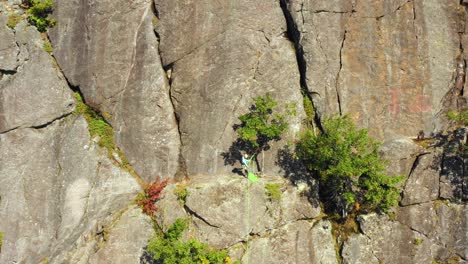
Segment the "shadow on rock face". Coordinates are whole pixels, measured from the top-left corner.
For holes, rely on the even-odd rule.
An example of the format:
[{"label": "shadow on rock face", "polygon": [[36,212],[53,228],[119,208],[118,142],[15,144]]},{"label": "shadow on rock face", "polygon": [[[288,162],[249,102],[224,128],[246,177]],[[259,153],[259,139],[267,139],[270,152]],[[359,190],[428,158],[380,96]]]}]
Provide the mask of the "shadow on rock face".
[{"label": "shadow on rock face", "polygon": [[143,253],[140,258],[140,264],[163,264],[163,261],[161,260],[156,260],[154,259],[152,254],[148,252],[146,246],[143,251]]},{"label": "shadow on rock face", "polygon": [[[453,133],[449,139],[442,140],[444,143],[444,151],[442,160],[441,181],[449,183],[449,189],[447,193],[448,194],[446,198],[450,198],[454,202],[464,202],[468,201],[468,142],[467,138],[468,130],[467,128],[459,128]],[[441,195],[444,195],[444,191],[442,191]],[[443,190],[448,188],[442,188]]]},{"label": "shadow on rock face", "polygon": [[[255,149],[252,148],[248,143],[243,140],[239,138],[238,139],[234,141],[226,152],[222,152],[221,155],[222,156],[224,161],[224,165],[228,166],[234,166],[238,161],[240,167],[241,165],[242,153],[246,153],[250,154],[255,153]],[[232,172],[239,175],[245,176],[242,172],[242,168],[233,168]],[[257,168],[260,168],[257,158],[255,157],[254,161],[255,161]],[[268,145],[265,149],[266,150],[268,149]]]},{"label": "shadow on rock face", "polygon": [[302,183],[306,183],[309,188],[308,199],[311,204],[315,206],[319,205],[319,191],[317,182],[313,178],[311,173],[307,169],[302,161],[299,159],[291,148],[287,146],[285,146],[278,151],[276,163],[284,172],[284,177],[288,179],[293,185],[297,186]]}]

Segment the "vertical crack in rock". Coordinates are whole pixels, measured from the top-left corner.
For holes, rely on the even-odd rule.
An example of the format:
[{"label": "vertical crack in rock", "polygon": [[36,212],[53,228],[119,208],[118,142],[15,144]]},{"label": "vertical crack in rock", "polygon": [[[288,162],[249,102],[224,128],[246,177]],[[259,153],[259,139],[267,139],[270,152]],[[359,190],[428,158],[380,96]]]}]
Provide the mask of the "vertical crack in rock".
[{"label": "vertical crack in rock", "polygon": [[[175,62],[173,62],[165,66],[163,63],[160,50],[159,51],[160,43],[160,35],[155,28],[153,31],[156,37],[158,43],[157,48],[158,55],[160,60],[160,63],[166,73],[166,78],[168,85],[169,89],[168,90],[168,94],[169,100],[171,104],[173,113],[177,128],[177,132],[179,139],[180,144],[179,145],[178,167],[174,176],[175,179],[181,179],[188,176],[186,166],[185,160],[182,154],[182,133],[180,127],[180,119],[176,111],[175,103],[176,99],[173,95],[172,82],[172,76],[173,66]],[[156,5],[157,5],[156,1],[152,1],[151,4],[154,17],[159,20],[159,10],[157,10]]]},{"label": "vertical crack in rock", "polygon": [[340,116],[342,115],[342,111],[340,95],[339,88],[339,80],[342,68],[343,68],[343,49],[345,44],[347,32],[346,28],[344,31],[340,49],[339,54],[339,69],[336,75],[335,82],[335,88],[337,97],[337,101],[339,109]]},{"label": "vertical crack in rock", "polygon": [[[287,36],[294,45],[295,50],[296,54],[296,59],[299,71],[300,77],[300,83],[303,96],[307,96],[312,103],[314,110],[317,109],[314,103],[313,97],[310,94],[307,82],[307,63],[304,55],[304,51],[302,46],[300,42],[301,38],[301,33],[298,28],[288,8],[288,4],[289,0],[279,0],[280,6],[283,12],[285,19],[287,27]],[[315,112],[314,120],[320,130],[323,131],[321,123],[320,118],[316,110]],[[305,19],[303,13],[303,3],[300,10],[301,14],[302,21],[305,22]]]},{"label": "vertical crack in rock", "polygon": [[464,87],[466,79],[466,59],[464,56],[463,37],[465,34],[465,27],[464,23],[468,23],[465,21],[463,21],[466,14],[466,7],[464,6],[462,0],[461,2],[461,10],[459,14],[460,23],[459,26],[460,29],[458,33],[459,35],[459,43],[460,57],[457,62],[457,75],[456,80],[455,87],[458,92],[458,96],[464,97]]}]

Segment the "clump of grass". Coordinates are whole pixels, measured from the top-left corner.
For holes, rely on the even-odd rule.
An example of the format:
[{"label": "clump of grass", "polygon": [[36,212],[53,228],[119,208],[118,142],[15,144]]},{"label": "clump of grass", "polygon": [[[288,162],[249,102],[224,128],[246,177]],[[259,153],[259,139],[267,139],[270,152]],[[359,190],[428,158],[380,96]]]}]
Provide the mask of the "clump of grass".
[{"label": "clump of grass", "polygon": [[6,24],[6,25],[12,29],[14,29],[19,22],[21,21],[22,17],[20,15],[16,14],[10,14],[8,18]]},{"label": "clump of grass", "polygon": [[468,108],[466,108],[458,112],[453,110],[448,112],[447,115],[448,119],[452,121],[455,121],[458,125],[467,126],[468,126]]},{"label": "clump of grass", "polygon": [[281,200],[282,194],[281,188],[281,184],[279,183],[269,183],[265,185],[265,192],[268,198],[272,201],[277,201]]},{"label": "clump of grass", "polygon": [[413,244],[417,246],[422,244],[423,240],[419,238],[415,238],[417,239],[414,239]]},{"label": "clump of grass", "polygon": [[186,203],[186,199],[188,195],[188,192],[186,186],[183,184],[179,184],[181,185],[177,185],[174,191],[174,195],[178,196],[177,197],[177,199],[181,205],[185,205]]},{"label": "clump of grass", "polygon": [[51,41],[45,40],[44,39],[43,46],[43,50],[46,52],[50,54],[53,53],[53,48],[50,42]]}]

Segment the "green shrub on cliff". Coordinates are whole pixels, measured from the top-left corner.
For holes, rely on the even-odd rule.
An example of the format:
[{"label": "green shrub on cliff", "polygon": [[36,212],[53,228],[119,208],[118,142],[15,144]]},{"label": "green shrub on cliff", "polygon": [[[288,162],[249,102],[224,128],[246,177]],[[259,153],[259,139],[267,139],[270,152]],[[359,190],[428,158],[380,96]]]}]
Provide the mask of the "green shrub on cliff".
[{"label": "green shrub on cliff", "polygon": [[380,158],[378,152],[380,144],[368,136],[367,129],[357,129],[348,116],[331,118],[323,120],[322,124],[324,132],[318,135],[309,130],[303,134],[297,146],[297,154],[305,163],[308,168],[317,175],[321,186],[321,195],[325,200],[326,207],[330,211],[338,212],[349,211],[356,202],[358,207],[368,211],[377,210],[386,211],[392,206],[396,205],[400,197],[399,190],[395,185],[404,178],[400,176],[391,177],[385,174],[384,162]]},{"label": "green shrub on cliff", "polygon": [[[295,115],[295,105],[293,104],[286,105],[286,114],[281,114],[275,111],[279,103],[274,101],[268,93],[264,96],[259,96],[254,98],[254,105],[250,108],[250,112],[240,116],[239,119],[241,123],[236,129],[240,139],[245,143],[245,150],[251,154],[255,153],[258,154],[269,148],[269,142],[280,140],[282,135],[288,130],[288,124],[285,117]],[[261,170],[263,170],[263,163]]]},{"label": "green shrub on cliff", "polygon": [[198,263],[203,264],[208,263],[219,264],[223,264],[228,258],[227,252],[225,250],[221,251],[211,248],[209,246],[194,239],[191,239],[186,242],[180,241],[183,232],[188,226],[187,221],[179,218],[174,223],[168,230],[167,232],[161,235],[156,235],[151,239],[147,248],[148,252],[152,254],[154,259],[160,261],[165,264],[192,263]]},{"label": "green shrub on cliff", "polygon": [[465,108],[459,112],[453,111],[449,111],[447,114],[448,119],[454,121],[458,124],[464,126],[468,126],[468,108]]},{"label": "green shrub on cliff", "polygon": [[37,28],[41,32],[46,32],[49,27],[53,27],[56,23],[55,20],[48,17],[53,11],[54,0],[26,0],[22,2],[29,7],[28,14],[29,14],[28,19],[29,23]]}]

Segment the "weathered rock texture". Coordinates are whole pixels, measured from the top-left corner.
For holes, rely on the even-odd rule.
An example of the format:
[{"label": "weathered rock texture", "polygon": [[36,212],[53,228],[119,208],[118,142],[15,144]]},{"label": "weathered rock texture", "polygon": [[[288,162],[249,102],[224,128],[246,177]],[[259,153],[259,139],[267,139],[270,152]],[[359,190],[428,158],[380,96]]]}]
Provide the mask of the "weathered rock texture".
[{"label": "weathered rock texture", "polygon": [[75,102],[64,78],[57,68],[53,59],[43,49],[43,41],[39,33],[33,27],[29,27],[24,21],[17,25],[15,32],[6,26],[7,16],[0,13],[0,36],[1,40],[0,55],[0,132],[1,133],[20,127],[37,127],[50,122],[73,111]]},{"label": "weathered rock texture", "polygon": [[[171,71],[171,94],[179,124],[179,130],[181,134],[181,153],[187,175],[224,173],[233,170],[231,166],[240,159],[239,148],[232,145],[237,137],[232,125],[239,124],[238,116],[247,112],[253,102],[252,97],[269,93],[281,104],[288,102],[296,103],[297,115],[289,120],[290,130],[285,139],[291,140],[299,130],[302,118],[304,117],[299,74],[294,47],[286,35],[286,23],[278,1],[227,1],[222,2],[210,1],[176,1],[164,0],[155,2],[159,19],[156,29],[160,37],[160,48],[163,65]],[[279,168],[275,164],[277,146],[265,155],[264,172],[271,174],[279,172]]]},{"label": "weathered rock texture", "polygon": [[147,180],[153,180],[157,175],[165,178],[174,176],[178,166],[179,148],[180,143],[176,122],[169,95],[169,87],[166,75],[161,66],[157,39],[153,31],[152,22],[155,18],[152,11],[152,1],[148,0],[130,1],[77,1],[58,0],[54,14],[57,20],[57,26],[50,31],[50,37],[54,47],[54,56],[70,83],[80,89],[86,102],[102,113],[114,128],[117,143],[125,154],[137,173]]},{"label": "weathered rock texture", "polygon": [[[111,214],[131,203],[140,187],[131,175],[114,165],[89,137],[86,123],[83,118],[70,117],[50,124],[43,128],[20,128],[0,135],[0,155],[2,182],[0,189],[2,205],[0,212],[0,228],[5,234],[0,259],[2,263],[36,263],[46,258],[55,263],[62,263],[71,256],[70,252],[76,243],[85,236],[96,236],[96,229],[107,225]],[[96,249],[90,247],[87,254],[92,255]]]},{"label": "weathered rock texture", "polygon": [[[0,263],[139,263],[153,229],[151,219],[132,204],[140,188],[135,177],[122,168],[90,137],[85,119],[72,113],[75,107],[71,89],[79,90],[87,103],[100,113],[114,128],[116,142],[138,174],[145,180],[189,176],[187,183],[170,184],[158,204],[157,223],[165,230],[178,218],[191,218],[185,238],[194,237],[215,247],[228,249],[233,259],[246,263],[338,263],[340,259],[345,263],[466,263],[468,259],[467,223],[468,215],[467,130],[463,127],[425,141],[410,139],[422,131],[427,135],[453,125],[444,116],[449,109],[463,109],[468,101],[465,85],[467,46],[466,1],[408,0],[317,0],[201,1],[145,0],[127,1],[57,0],[54,12],[57,24],[49,33],[55,59],[42,49],[47,35],[41,35],[23,20],[13,30],[5,25],[11,13],[24,14],[20,0],[0,1],[0,231],[4,234],[0,256]],[[290,166],[285,173],[296,186],[278,177],[281,165],[294,161],[293,156],[277,156],[277,151],[296,138],[304,116],[302,92],[308,92],[313,100],[318,119],[338,113],[348,113],[363,127],[385,142],[381,149],[383,157],[389,160],[388,173],[409,176],[403,185],[401,206],[394,209],[394,219],[378,214],[361,215],[358,219],[360,229],[345,241],[333,237],[332,225],[320,211],[316,190],[305,188],[303,166]],[[238,116],[248,111],[254,97],[268,92],[282,105],[288,102],[296,103],[296,116],[289,118],[290,130],[284,138],[265,153],[265,172],[269,176],[254,184],[230,171],[239,166],[240,150],[233,126],[239,123]],[[266,183],[281,183],[282,198],[277,201],[267,198]],[[189,193],[183,205],[173,192],[183,184]]]},{"label": "weathered rock texture", "polygon": [[[428,1],[386,0],[373,1],[361,0],[349,1],[283,0],[283,5],[291,23],[295,26],[295,37],[298,47],[302,49],[303,69],[308,89],[321,116],[327,116],[337,113],[350,114],[361,126],[368,127],[373,135],[382,139],[397,136],[415,137],[420,130],[428,133],[440,130],[442,124],[437,115],[443,110],[443,98],[455,84],[455,72],[465,43],[464,24],[464,8],[458,0],[442,1],[432,0]],[[464,67],[460,70],[464,76]]]},{"label": "weathered rock texture", "polygon": [[[308,189],[304,186],[294,187],[282,178],[268,178],[254,184],[239,176],[219,176],[215,182],[209,177],[198,177],[184,184],[168,186],[164,191],[164,198],[157,203],[159,210],[157,221],[165,230],[177,219],[191,216],[190,230],[186,232],[188,237],[193,236],[201,241],[218,248],[229,248],[231,252],[238,252],[232,257],[242,259],[243,263],[276,263],[283,262],[292,263],[294,259],[299,263],[335,263],[336,259],[330,223],[326,221],[318,222],[314,219],[320,215],[320,207],[312,205],[307,198],[313,191]],[[266,189],[265,184],[279,182],[281,186],[282,195],[280,200],[269,200]],[[186,188],[188,195],[183,206],[173,192],[178,188]]]},{"label": "weathered rock texture", "polygon": [[359,219],[361,229],[363,234],[354,235],[344,244],[343,255],[344,263],[435,263],[445,263],[450,260],[454,263],[466,263],[466,256],[467,252],[466,245],[468,238],[466,230],[466,224],[468,217],[466,205],[450,205],[435,203],[424,204],[407,207],[398,212],[398,221],[391,220],[387,217],[374,214],[363,216]]}]

